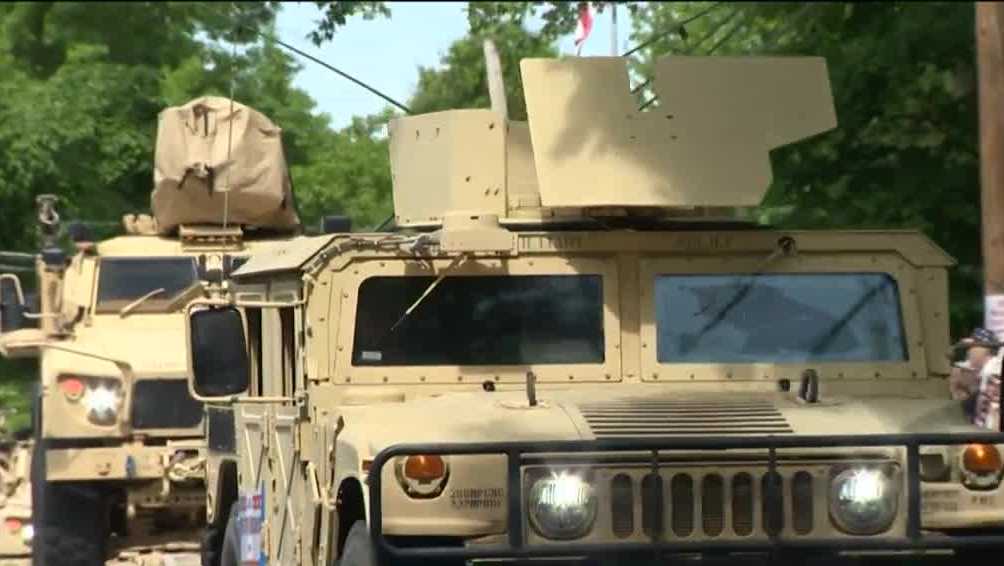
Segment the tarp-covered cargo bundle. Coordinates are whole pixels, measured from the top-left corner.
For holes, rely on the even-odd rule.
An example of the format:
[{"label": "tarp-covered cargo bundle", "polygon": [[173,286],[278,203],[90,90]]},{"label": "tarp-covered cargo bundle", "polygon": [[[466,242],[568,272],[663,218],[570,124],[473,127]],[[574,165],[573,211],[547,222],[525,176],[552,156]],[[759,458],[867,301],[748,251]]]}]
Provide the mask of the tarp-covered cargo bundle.
[{"label": "tarp-covered cargo bundle", "polygon": [[182,224],[224,224],[285,231],[299,230],[300,222],[294,206],[291,182],[281,143],[281,130],[264,115],[249,107],[222,97],[201,97],[181,106],[167,108],[159,114],[155,159],[154,186],[151,205],[160,233],[172,233]]}]

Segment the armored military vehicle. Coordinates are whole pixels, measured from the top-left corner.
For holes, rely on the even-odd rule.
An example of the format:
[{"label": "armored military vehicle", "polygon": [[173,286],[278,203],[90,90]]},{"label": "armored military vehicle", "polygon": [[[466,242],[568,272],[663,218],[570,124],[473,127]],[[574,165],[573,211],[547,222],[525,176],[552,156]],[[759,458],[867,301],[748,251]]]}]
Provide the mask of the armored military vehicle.
[{"label": "armored military vehicle", "polygon": [[677,554],[794,551],[797,558],[859,551],[1000,550],[1004,520],[1000,433],[977,430],[949,395],[947,273],[954,261],[926,237],[915,231],[778,230],[741,221],[734,210],[759,204],[771,180],[769,150],[830,130],[836,125],[826,66],[819,58],[668,57],[657,62],[654,83],[660,106],[641,112],[630,94],[625,60],[615,58],[525,59],[520,63],[529,123],[486,109],[459,110],[396,118],[389,127],[397,230],[306,238],[256,255],[233,273],[227,295],[188,304],[192,393],[208,404],[207,499],[216,517],[228,516],[221,564],[360,565],[552,558],[642,561]]},{"label": "armored military vehicle", "polygon": [[30,551],[34,532],[31,519],[29,472],[30,466],[30,449],[26,437],[20,434],[13,434],[6,428],[6,415],[0,411],[0,566],[30,566]]},{"label": "armored military vehicle", "polygon": [[[123,220],[124,235],[96,242],[83,224],[66,228],[77,250],[68,258],[56,243],[63,232],[52,196],[41,198],[39,216],[44,242],[34,261],[40,296],[40,311],[26,308],[19,280],[8,275],[0,342],[0,355],[37,357],[40,364],[40,392],[37,399],[32,476],[35,533],[33,552],[35,566],[96,565],[113,558],[118,564],[150,566],[196,564],[205,519],[203,405],[189,395],[186,381],[184,305],[190,300],[222,288],[229,273],[255,251],[281,241],[294,241],[302,230],[294,205],[278,127],[257,111],[228,99],[208,97],[162,111],[159,121],[151,215],[127,215]],[[25,327],[33,319],[38,328]]]}]

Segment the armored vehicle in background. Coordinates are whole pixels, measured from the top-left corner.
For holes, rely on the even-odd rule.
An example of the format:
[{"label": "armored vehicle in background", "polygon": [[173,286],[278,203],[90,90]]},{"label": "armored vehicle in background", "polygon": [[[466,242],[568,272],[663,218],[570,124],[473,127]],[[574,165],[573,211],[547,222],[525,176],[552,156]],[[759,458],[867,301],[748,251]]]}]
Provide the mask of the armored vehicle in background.
[{"label": "armored vehicle in background", "polygon": [[6,426],[6,415],[0,411],[0,566],[30,566],[30,551],[34,532],[31,519],[29,472],[30,466],[30,448],[26,438],[18,434],[10,434]]},{"label": "armored vehicle in background", "polygon": [[[11,357],[33,356],[39,358],[41,386],[35,404],[34,456],[31,476],[34,508],[34,565],[43,566],[114,564],[152,566],[199,563],[199,539],[206,523],[204,477],[204,407],[189,394],[186,380],[184,304],[193,299],[221,290],[230,272],[255,252],[300,237],[301,227],[294,205],[278,127],[252,109],[227,99],[208,97],[162,111],[159,119],[152,215],[128,215],[123,219],[124,235],[95,242],[84,225],[70,225],[67,230],[77,250],[68,258],[57,244],[62,230],[52,197],[41,198],[39,216],[44,242],[34,261],[40,305],[37,313],[26,307],[18,279],[7,276],[0,354]],[[37,320],[37,329],[22,323]]]},{"label": "armored vehicle in background", "polygon": [[778,230],[739,221],[731,209],[759,205],[771,181],[769,150],[836,127],[825,61],[817,58],[667,57],[656,64],[657,109],[640,111],[631,96],[623,58],[525,59],[520,63],[529,123],[514,122],[495,110],[459,110],[397,118],[389,128],[397,229],[394,233],[329,235],[302,239],[255,255],[233,274],[226,295],[188,304],[191,391],[208,405],[207,489],[215,517],[228,516],[221,564],[370,566],[422,559],[427,563],[539,558],[644,560],[676,553],[796,552],[794,558],[853,551],[1001,548],[1004,519],[1000,434],[976,430],[948,394],[948,271],[954,260],[915,231]]}]

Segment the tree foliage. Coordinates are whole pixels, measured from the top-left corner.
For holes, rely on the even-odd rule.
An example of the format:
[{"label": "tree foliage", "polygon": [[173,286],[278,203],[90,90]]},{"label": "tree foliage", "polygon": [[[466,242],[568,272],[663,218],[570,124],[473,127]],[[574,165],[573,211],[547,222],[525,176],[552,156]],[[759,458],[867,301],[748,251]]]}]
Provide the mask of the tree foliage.
[{"label": "tree foliage", "polygon": [[[148,211],[152,186],[154,144],[158,113],[167,106],[181,104],[201,95],[230,96],[263,112],[283,129],[283,141],[304,223],[314,224],[323,213],[359,205],[366,221],[385,213],[369,202],[389,197],[389,173],[379,164],[380,141],[366,138],[375,131],[364,121],[342,131],[332,131],[328,116],[316,114],[314,101],[291,83],[300,66],[291,56],[252,30],[271,36],[279,3],[235,2],[228,3],[146,2],[120,3],[46,3],[0,3],[0,155],[6,156],[0,162],[0,249],[30,251],[36,247],[34,197],[45,192],[59,195],[62,218],[97,222],[97,236],[113,236],[123,213]],[[28,366],[0,361],[0,382],[13,375],[21,375],[19,391],[31,380]],[[366,8],[341,2],[337,12],[346,15]],[[0,402],[6,403],[11,391],[0,386]],[[338,20],[326,32],[334,33]]]},{"label": "tree foliage", "polygon": [[420,68],[418,86],[410,104],[412,111],[416,113],[432,112],[457,108],[490,108],[483,44],[484,38],[491,37],[499,53],[506,93],[508,111],[511,119],[526,120],[526,111],[518,62],[524,57],[555,57],[558,53],[543,36],[530,33],[518,25],[509,24],[496,27],[490,32],[483,34],[472,34],[453,43],[441,61],[440,69]]},{"label": "tree foliage", "polygon": [[315,21],[315,28],[308,36],[317,46],[332,39],[338,28],[345,25],[349,17],[357,14],[368,20],[374,19],[379,16],[389,17],[391,12],[382,1],[316,1],[315,3],[322,12],[322,17]]}]

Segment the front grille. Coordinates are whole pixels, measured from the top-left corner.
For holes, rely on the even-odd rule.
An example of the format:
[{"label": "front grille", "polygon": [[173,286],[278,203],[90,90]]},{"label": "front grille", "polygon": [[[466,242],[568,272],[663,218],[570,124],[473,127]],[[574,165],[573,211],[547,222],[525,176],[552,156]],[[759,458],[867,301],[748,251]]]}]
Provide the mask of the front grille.
[{"label": "front grille", "polygon": [[[652,472],[641,474],[618,473],[610,479],[610,496],[611,528],[618,539],[663,537],[671,535],[675,538],[737,536],[765,536],[785,533],[785,517],[790,518],[791,531],[796,537],[813,533],[815,477],[805,470],[792,470],[770,474],[766,470],[754,473],[739,471],[675,472],[663,469],[659,474]],[[630,510],[641,505],[641,529],[634,525]],[[776,493],[773,509],[768,503],[767,493]]]},{"label": "front grille", "polygon": [[579,407],[584,418],[597,438],[735,434],[786,434],[794,432],[780,411],[771,402],[754,400],[733,401],[671,400],[645,399],[620,399],[608,402],[583,404]]},{"label": "front grille", "polygon": [[181,379],[144,379],[136,382],[133,389],[131,420],[134,429],[179,429],[196,427],[203,419],[203,405],[190,395],[186,381]]}]

